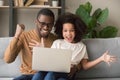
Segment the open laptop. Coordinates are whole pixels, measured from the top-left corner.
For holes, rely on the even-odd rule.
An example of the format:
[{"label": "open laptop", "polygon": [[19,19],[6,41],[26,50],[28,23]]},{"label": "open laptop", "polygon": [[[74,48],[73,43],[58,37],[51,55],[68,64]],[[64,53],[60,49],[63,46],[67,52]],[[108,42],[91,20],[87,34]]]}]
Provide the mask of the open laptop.
[{"label": "open laptop", "polygon": [[32,66],[33,71],[34,70],[41,71],[49,71],[58,72],[62,72],[69,73],[70,71],[71,62],[72,52],[71,50],[62,49],[48,48],[34,47],[33,50]]}]

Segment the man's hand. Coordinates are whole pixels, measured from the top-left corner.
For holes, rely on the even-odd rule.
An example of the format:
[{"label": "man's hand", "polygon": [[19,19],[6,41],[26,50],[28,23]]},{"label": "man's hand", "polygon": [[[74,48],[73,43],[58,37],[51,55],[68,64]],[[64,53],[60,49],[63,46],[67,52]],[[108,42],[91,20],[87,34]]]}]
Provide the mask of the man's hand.
[{"label": "man's hand", "polygon": [[16,30],[15,37],[18,38],[24,30],[25,28],[26,27],[22,24],[17,24]]},{"label": "man's hand", "polygon": [[44,41],[42,37],[41,39],[41,43],[35,40],[31,39],[31,43],[30,41],[29,46],[32,50],[33,48],[34,47],[44,47]]}]

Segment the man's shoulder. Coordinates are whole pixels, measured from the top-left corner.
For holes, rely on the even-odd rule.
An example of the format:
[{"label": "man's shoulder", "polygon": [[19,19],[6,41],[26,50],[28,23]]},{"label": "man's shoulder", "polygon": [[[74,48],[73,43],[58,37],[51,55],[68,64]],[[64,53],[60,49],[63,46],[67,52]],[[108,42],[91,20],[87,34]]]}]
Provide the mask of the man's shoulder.
[{"label": "man's shoulder", "polygon": [[24,31],[23,34],[26,34],[35,33],[35,30],[33,28],[32,30]]},{"label": "man's shoulder", "polygon": [[19,38],[20,39],[24,39],[34,37],[36,36],[36,34],[34,30],[31,30],[27,31],[22,32],[22,33]]},{"label": "man's shoulder", "polygon": [[28,31],[24,31],[22,34],[22,36],[34,35],[36,34],[34,30],[30,30]]}]

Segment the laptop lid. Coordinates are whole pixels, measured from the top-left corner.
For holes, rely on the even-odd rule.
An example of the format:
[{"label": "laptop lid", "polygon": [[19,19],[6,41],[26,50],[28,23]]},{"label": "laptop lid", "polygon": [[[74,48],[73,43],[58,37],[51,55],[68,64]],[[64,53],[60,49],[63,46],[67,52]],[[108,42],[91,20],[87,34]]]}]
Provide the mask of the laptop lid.
[{"label": "laptop lid", "polygon": [[64,72],[69,73],[70,71],[71,62],[72,52],[71,50],[62,49],[48,48],[34,47],[33,50],[32,66],[33,71],[34,70],[41,71],[47,71],[60,72]]}]

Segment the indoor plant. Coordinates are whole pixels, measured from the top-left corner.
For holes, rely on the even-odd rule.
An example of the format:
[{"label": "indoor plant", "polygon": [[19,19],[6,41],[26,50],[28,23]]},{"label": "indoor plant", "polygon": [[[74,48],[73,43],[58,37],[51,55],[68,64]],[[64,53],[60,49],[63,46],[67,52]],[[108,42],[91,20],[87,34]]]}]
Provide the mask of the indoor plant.
[{"label": "indoor plant", "polygon": [[84,21],[88,28],[87,31],[87,35],[86,33],[85,38],[105,38],[116,37],[118,30],[116,27],[112,26],[107,26],[103,28],[101,26],[102,22],[103,24],[104,22],[108,17],[109,12],[108,8],[103,9],[103,10],[100,8],[96,9],[93,13],[94,14],[91,14],[92,8],[92,6],[90,2],[86,2],[88,3],[82,4],[80,5],[78,9],[77,7],[76,13],[79,17],[80,16],[83,21]]}]

